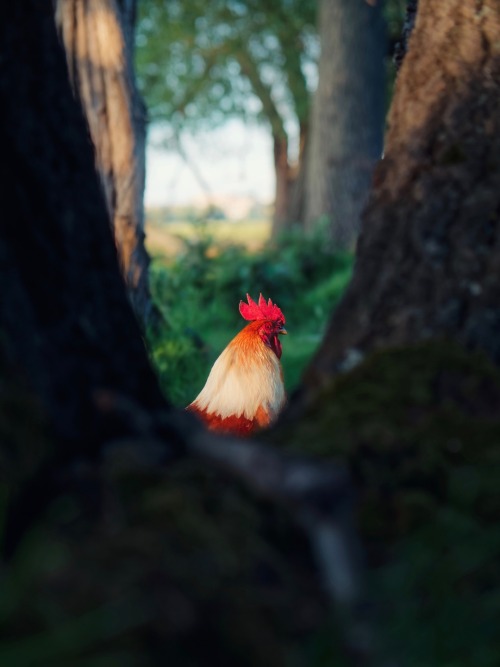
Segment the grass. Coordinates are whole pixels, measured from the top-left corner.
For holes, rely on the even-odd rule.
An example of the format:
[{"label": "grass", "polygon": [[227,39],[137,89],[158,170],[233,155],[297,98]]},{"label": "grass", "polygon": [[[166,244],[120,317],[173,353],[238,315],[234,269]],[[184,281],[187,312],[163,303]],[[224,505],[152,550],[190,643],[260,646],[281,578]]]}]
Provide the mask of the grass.
[{"label": "grass", "polygon": [[194,241],[204,234],[209,234],[214,243],[214,248],[221,245],[243,245],[250,251],[257,251],[262,249],[269,239],[271,229],[269,220],[242,220],[237,222],[223,221],[207,221],[191,222],[187,220],[163,223],[154,220],[148,220],[147,228],[146,245],[149,252],[153,257],[166,258],[172,258],[183,252],[185,241]]},{"label": "grass", "polygon": [[202,388],[214,361],[228,343],[245,324],[238,312],[238,303],[248,292],[256,299],[261,291],[266,298],[271,297],[283,310],[289,335],[283,339],[283,365],[286,388],[289,393],[298,385],[302,372],[320,342],[328,317],[351,277],[352,259],[350,255],[331,252],[322,233],[306,238],[297,230],[274,244],[269,243],[270,227],[265,221],[237,223],[226,222],[149,224],[147,230],[148,248],[153,258],[151,273],[153,295],[168,324],[161,332],[149,336],[151,355],[158,371],[164,391],[171,401],[180,406],[188,404]]}]

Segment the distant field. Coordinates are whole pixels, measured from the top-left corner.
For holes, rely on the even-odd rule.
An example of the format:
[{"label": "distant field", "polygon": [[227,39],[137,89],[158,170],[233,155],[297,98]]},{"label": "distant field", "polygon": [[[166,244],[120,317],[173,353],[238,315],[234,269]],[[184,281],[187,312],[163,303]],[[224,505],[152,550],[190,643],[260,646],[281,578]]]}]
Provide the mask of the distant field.
[{"label": "distant field", "polygon": [[206,235],[214,239],[214,244],[234,244],[243,245],[253,251],[259,250],[270,237],[271,226],[268,220],[246,220],[234,222],[224,221],[211,221],[200,223],[188,222],[190,221],[161,223],[146,218],[146,246],[151,256],[165,256],[170,257],[177,254],[182,250],[184,245],[183,241]]}]

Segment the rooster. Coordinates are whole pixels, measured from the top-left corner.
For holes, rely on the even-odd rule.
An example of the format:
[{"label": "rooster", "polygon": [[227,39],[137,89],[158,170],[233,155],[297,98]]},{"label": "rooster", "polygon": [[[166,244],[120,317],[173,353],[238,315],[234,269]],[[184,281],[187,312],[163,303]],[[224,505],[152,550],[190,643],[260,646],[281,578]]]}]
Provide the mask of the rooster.
[{"label": "rooster", "polygon": [[199,395],[186,409],[201,418],[208,428],[213,431],[241,436],[247,436],[270,425],[277,417],[284,406],[286,400],[281,363],[282,347],[278,336],[288,332],[284,329],[285,319],[281,310],[270,299],[266,302],[261,293],[257,304],[247,293],[247,303],[240,301],[239,311],[243,318],[250,322],[227,346],[214,363],[205,385]]}]

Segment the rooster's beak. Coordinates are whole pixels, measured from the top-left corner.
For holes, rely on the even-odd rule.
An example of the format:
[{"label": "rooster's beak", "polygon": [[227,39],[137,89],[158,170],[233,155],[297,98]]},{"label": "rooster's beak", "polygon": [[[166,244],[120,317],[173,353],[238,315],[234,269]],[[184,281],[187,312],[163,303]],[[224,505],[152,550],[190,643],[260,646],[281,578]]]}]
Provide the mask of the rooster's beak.
[{"label": "rooster's beak", "polygon": [[288,331],[287,333],[286,329],[282,328],[278,331],[278,333],[283,335],[287,335]]}]

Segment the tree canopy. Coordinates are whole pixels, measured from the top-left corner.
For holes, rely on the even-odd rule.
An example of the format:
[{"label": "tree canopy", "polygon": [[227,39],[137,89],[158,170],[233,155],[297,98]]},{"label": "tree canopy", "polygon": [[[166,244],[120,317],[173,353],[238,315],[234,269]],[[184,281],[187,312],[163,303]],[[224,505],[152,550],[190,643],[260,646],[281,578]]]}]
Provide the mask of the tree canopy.
[{"label": "tree canopy", "polygon": [[246,119],[267,120],[275,133],[286,133],[290,127],[306,120],[309,112],[309,94],[315,83],[315,65],[318,54],[314,1],[284,0],[273,3],[257,0],[224,2],[219,0],[208,5],[200,0],[191,1],[177,0],[167,3],[160,0],[146,0],[140,3],[140,16],[137,28],[138,55],[137,59],[140,81],[148,103],[152,120],[166,120],[173,128],[209,126],[222,123],[229,116],[238,116]]},{"label": "tree canopy", "polygon": [[[272,134],[276,178],[273,235],[308,218],[311,228],[325,212],[332,217],[329,204],[326,212],[321,201],[310,207],[305,198],[306,170],[315,172],[315,166],[307,167],[305,150],[314,122],[311,111],[313,94],[317,87],[320,40],[318,32],[318,2],[312,1],[281,0],[272,4],[260,0],[216,1],[207,7],[201,2],[146,0],[140,6],[141,11],[137,34],[137,62],[140,83],[147,102],[152,123],[161,121],[165,129],[164,142],[172,149],[179,149],[182,130],[195,131],[221,125],[229,118],[238,117],[247,122],[264,124]],[[323,38],[334,35],[329,43],[340,64],[345,54],[352,65],[352,79],[358,82],[352,86],[340,79],[324,82],[323,90],[331,90],[331,98],[338,101],[339,108],[374,109],[372,133],[380,135],[377,144],[381,143],[381,112],[374,110],[390,93],[394,72],[391,57],[395,40],[399,37],[404,8],[403,0],[389,0],[374,7],[360,1],[359,11],[352,12],[363,17],[352,29],[346,44],[333,43],[346,33],[341,27],[324,26]],[[326,136],[329,153],[343,153],[340,163],[359,165],[374,146],[364,147],[365,137],[359,124],[362,114],[355,115],[351,135],[360,137],[353,151],[338,146],[338,138]],[[340,192],[347,191],[344,200],[355,199],[358,208],[365,196],[356,196],[338,179],[336,185]],[[386,46],[380,20],[371,20],[370,15],[381,16],[382,12],[391,33]],[[352,234],[331,234],[336,238],[353,239],[359,226],[355,220]],[[360,54],[371,64],[375,77],[370,76]],[[348,125],[339,129],[340,136],[347,133]],[[342,209],[338,217],[345,218],[347,213]],[[346,110],[346,118],[354,115]],[[384,50],[387,55],[384,67]]]}]

